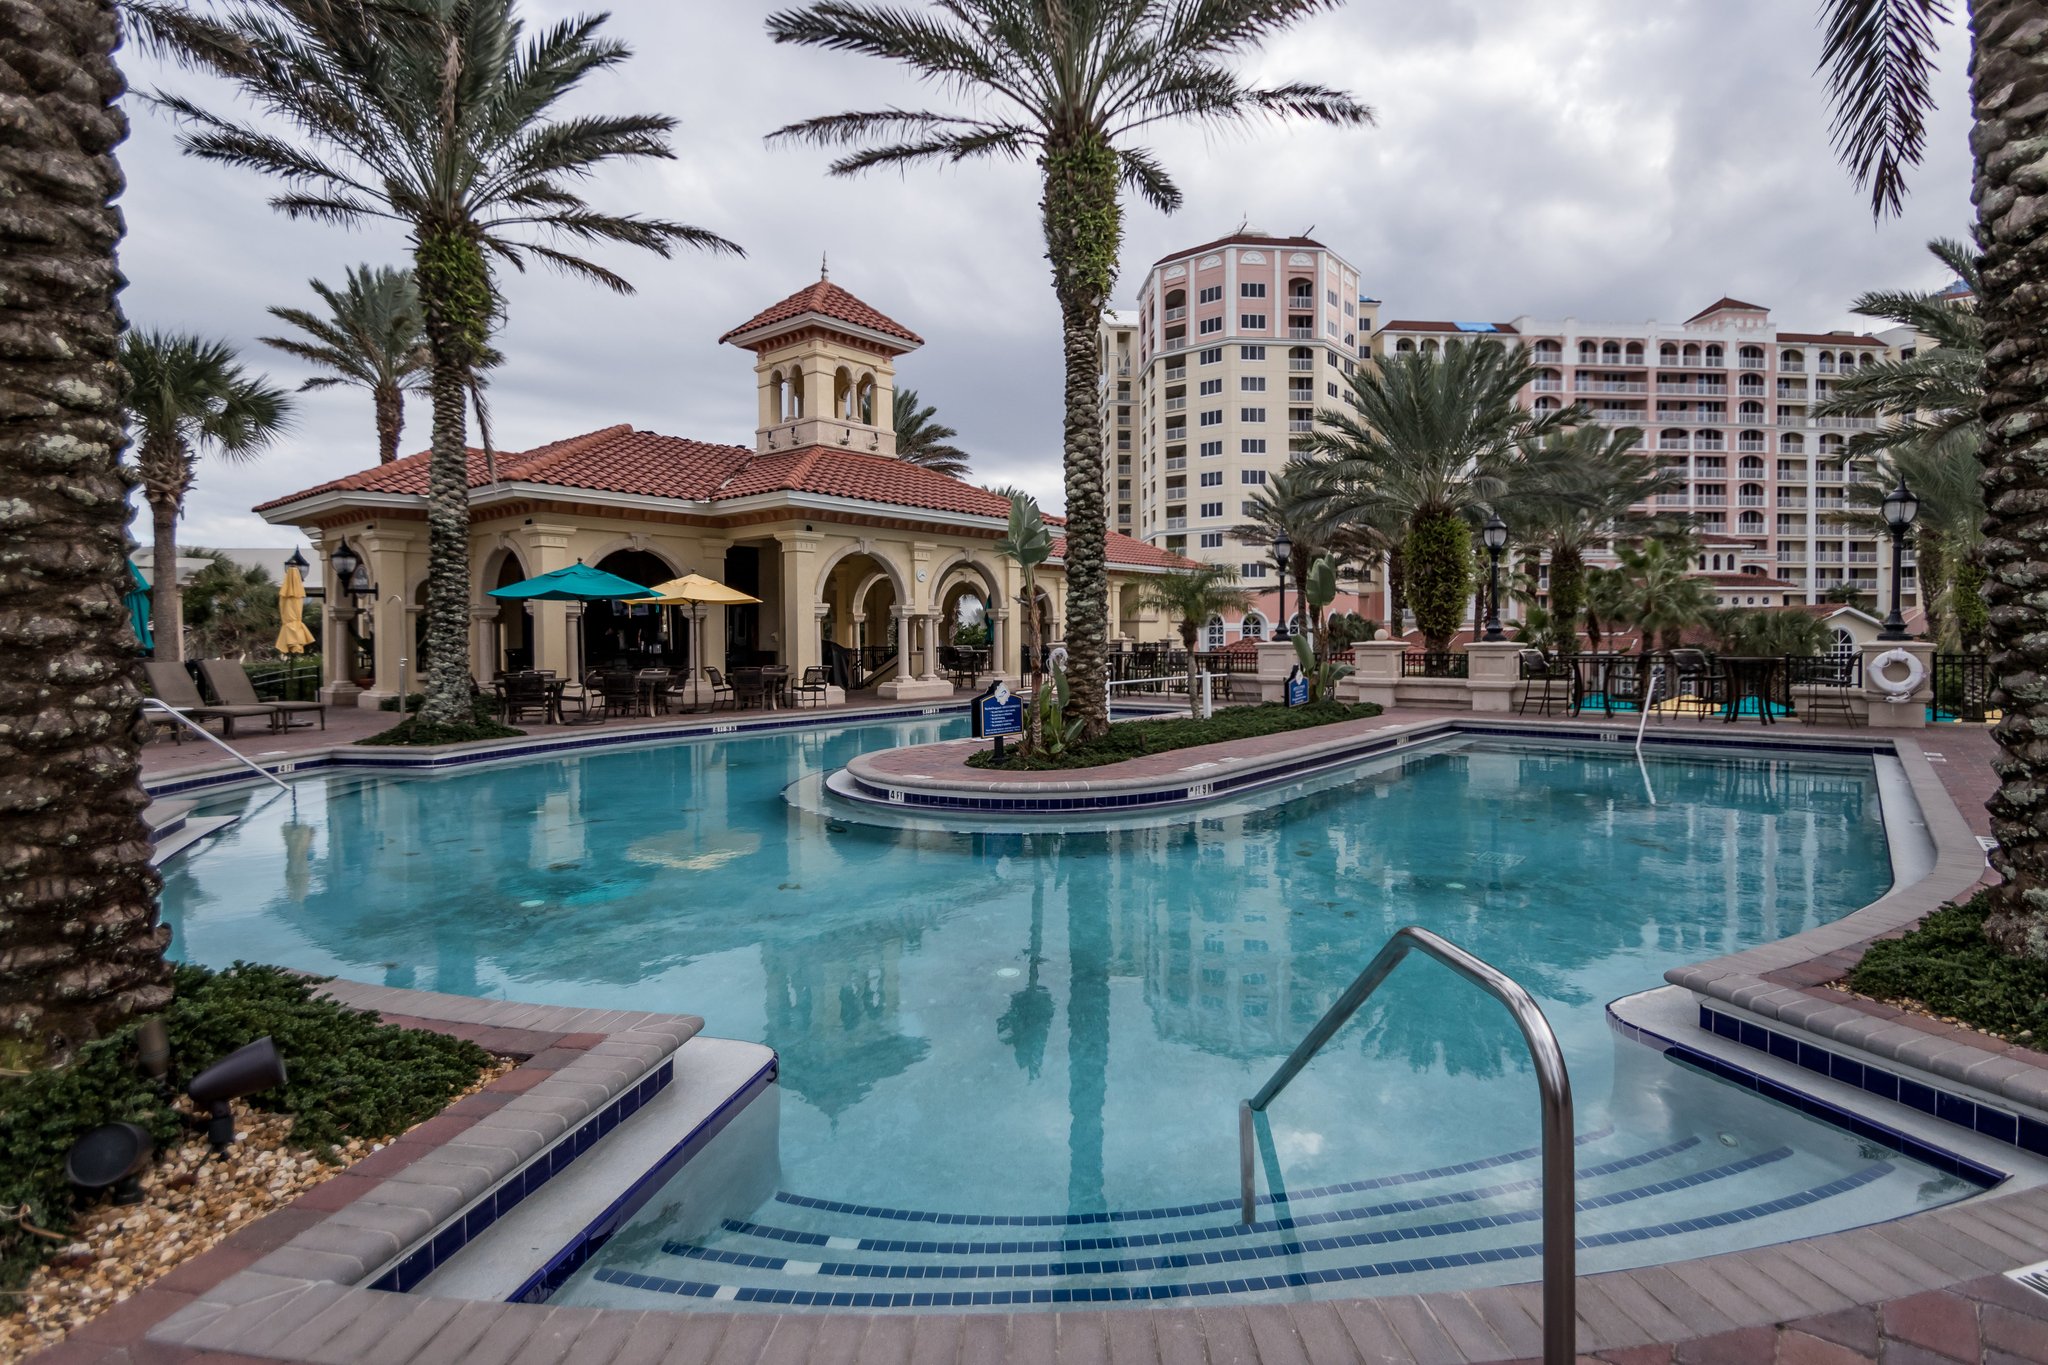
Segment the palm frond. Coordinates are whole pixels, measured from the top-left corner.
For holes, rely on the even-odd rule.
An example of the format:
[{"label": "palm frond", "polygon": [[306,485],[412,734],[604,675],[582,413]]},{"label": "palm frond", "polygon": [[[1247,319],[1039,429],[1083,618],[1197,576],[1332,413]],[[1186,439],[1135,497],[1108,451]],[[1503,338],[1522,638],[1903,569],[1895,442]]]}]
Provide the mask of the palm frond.
[{"label": "palm frond", "polygon": [[1875,217],[1901,213],[1907,170],[1920,164],[1925,149],[1927,116],[1933,108],[1934,27],[1951,19],[1947,0],[1823,0],[1825,35],[1820,63],[1834,110],[1830,137],[1858,185],[1869,189]]}]

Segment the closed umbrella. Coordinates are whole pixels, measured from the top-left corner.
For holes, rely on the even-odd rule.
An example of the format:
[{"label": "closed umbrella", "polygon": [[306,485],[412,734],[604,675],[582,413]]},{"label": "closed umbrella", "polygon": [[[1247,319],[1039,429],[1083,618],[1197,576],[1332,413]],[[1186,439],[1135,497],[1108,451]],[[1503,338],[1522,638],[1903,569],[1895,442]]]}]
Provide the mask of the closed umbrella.
[{"label": "closed umbrella", "polygon": [[[278,602],[281,626],[274,646],[289,658],[299,655],[315,640],[303,621],[303,610],[306,593],[300,572],[296,566],[287,565],[279,591]],[[285,696],[288,701],[292,699],[292,681],[289,664]]]},{"label": "closed umbrella", "polygon": [[584,564],[580,560],[574,565],[490,591],[488,595],[500,598],[548,601],[593,601],[645,599],[652,589],[613,574]]},{"label": "closed umbrella", "polygon": [[[650,597],[638,599],[639,604],[700,606],[707,605],[736,605],[759,604],[762,600],[700,574],[691,574],[657,585]],[[693,610],[690,614],[691,637],[690,646],[691,674],[688,700],[691,705],[699,703],[698,680],[702,667],[701,638],[701,612]]]},{"label": "closed umbrella", "polygon": [[123,599],[131,618],[131,626],[141,646],[145,649],[153,649],[153,634],[151,628],[151,588],[131,559],[127,565],[130,570],[131,584]]}]

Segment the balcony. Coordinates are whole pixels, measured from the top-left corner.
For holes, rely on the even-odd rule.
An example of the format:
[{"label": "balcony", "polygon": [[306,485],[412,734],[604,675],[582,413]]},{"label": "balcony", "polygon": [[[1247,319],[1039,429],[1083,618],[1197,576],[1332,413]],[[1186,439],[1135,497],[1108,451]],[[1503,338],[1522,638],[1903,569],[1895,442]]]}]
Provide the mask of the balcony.
[{"label": "balcony", "polygon": [[1289,389],[1288,396],[1290,403],[1301,405],[1312,405],[1314,401],[1314,390],[1310,387],[1294,387]]},{"label": "balcony", "polygon": [[1575,385],[1578,390],[1584,392],[1639,393],[1647,393],[1648,385],[1643,381],[1629,381],[1600,379],[1579,382]]},{"label": "balcony", "polygon": [[1187,407],[1188,399],[1184,396],[1170,397],[1164,400],[1165,411],[1170,412],[1184,411]]},{"label": "balcony", "polygon": [[1187,518],[1183,516],[1170,516],[1165,519],[1164,526],[1167,531],[1185,531],[1187,527]]},{"label": "balcony", "polygon": [[1848,552],[1848,562],[1852,564],[1877,564],[1878,556],[1874,550],[1853,550]]},{"label": "balcony", "polygon": [[1763,453],[1766,449],[1766,445],[1761,436],[1745,433],[1738,439],[1737,451],[1753,453]]},{"label": "balcony", "polygon": [[1288,298],[1287,304],[1290,311],[1298,313],[1311,314],[1315,311],[1316,303],[1313,295],[1293,295]]},{"label": "balcony", "polygon": [[1727,498],[1725,494],[1717,494],[1701,493],[1694,496],[1693,505],[1703,507],[1717,507],[1727,505]]},{"label": "balcony", "polygon": [[1127,476],[1132,473],[1131,461],[1128,459],[1118,459],[1116,467],[1116,474]]},{"label": "balcony", "polygon": [[1539,349],[1532,352],[1532,358],[1536,364],[1563,364],[1563,353],[1559,351],[1548,351]]},{"label": "balcony", "polygon": [[1660,494],[1655,498],[1656,506],[1664,508],[1683,508],[1692,505],[1689,496],[1682,493],[1675,494]]},{"label": "balcony", "polygon": [[1835,362],[1829,360],[1817,361],[1814,369],[1815,373],[1831,374],[1838,372]]},{"label": "balcony", "polygon": [[1743,494],[1738,496],[1738,505],[1745,507],[1761,507],[1766,505],[1765,497],[1761,494]]},{"label": "balcony", "polygon": [[1805,564],[1807,557],[1807,553],[1804,547],[1796,546],[1782,546],[1777,549],[1776,556],[1778,563]]},{"label": "balcony", "polygon": [[1749,413],[1742,413],[1737,416],[1737,424],[1745,426],[1762,426],[1768,424],[1765,415]]},{"label": "balcony", "polygon": [[1290,339],[1299,340],[1315,340],[1315,330],[1311,327],[1296,327],[1290,326],[1287,330],[1287,335]]},{"label": "balcony", "polygon": [[1182,426],[1168,426],[1165,430],[1164,440],[1169,443],[1186,441],[1186,427]]},{"label": "balcony", "polygon": [[1185,320],[1188,314],[1188,308],[1184,305],[1165,309],[1163,313],[1163,319],[1166,323]]},{"label": "balcony", "polygon": [[1131,513],[1124,511],[1120,511],[1117,515],[1117,523],[1121,526],[1127,526],[1131,524],[1132,518]]},{"label": "balcony", "polygon": [[1821,469],[1814,474],[1814,481],[1822,483],[1844,483],[1847,477],[1846,471],[1840,470]]},{"label": "balcony", "polygon": [[1844,552],[1840,550],[1826,549],[1820,549],[1814,553],[1815,561],[1821,563],[1844,563]]},{"label": "balcony", "polygon": [[1163,345],[1163,350],[1169,353],[1185,350],[1187,344],[1186,337],[1175,337],[1166,339]]},{"label": "balcony", "polygon": [[1295,434],[1312,434],[1316,425],[1313,420],[1290,419],[1288,426],[1289,432]]},{"label": "balcony", "polygon": [[1725,358],[1700,356],[1681,356],[1674,360],[1667,358],[1660,359],[1658,363],[1662,367],[1674,364],[1681,368],[1701,368],[1726,369]]},{"label": "balcony", "polygon": [[1810,419],[1809,425],[1822,428],[1865,429],[1876,429],[1880,424],[1876,417],[1846,416],[1837,417],[1816,417]]},{"label": "balcony", "polygon": [[1661,395],[1680,396],[1685,395],[1724,396],[1728,393],[1725,384],[1713,384],[1702,381],[1696,384],[1688,383],[1660,382],[1657,386],[1657,392]]},{"label": "balcony", "polygon": [[1810,505],[1808,498],[1804,495],[1780,493],[1777,498],[1777,506],[1784,509],[1801,510],[1807,509]]},{"label": "balcony", "polygon": [[1657,440],[1656,449],[1663,451],[1682,451],[1691,449],[1691,441],[1687,438],[1661,438]]},{"label": "balcony", "polygon": [[1721,451],[1726,449],[1725,441],[1718,435],[1709,435],[1693,437],[1693,446],[1695,450]]},{"label": "balcony", "polygon": [[1163,465],[1168,472],[1183,471],[1187,468],[1187,456],[1167,457]]},{"label": "balcony", "polygon": [[1288,367],[1290,371],[1300,373],[1313,372],[1316,363],[1312,357],[1290,357]]},{"label": "balcony", "polygon": [[1766,369],[1766,361],[1761,358],[1749,358],[1745,357],[1738,360],[1738,368],[1744,370],[1760,371]]},{"label": "balcony", "polygon": [[1185,361],[1176,366],[1170,366],[1165,370],[1164,377],[1167,382],[1184,381],[1186,376]]},{"label": "balcony", "polygon": [[1802,360],[1780,360],[1778,368],[1781,373],[1804,373],[1805,366]]},{"label": "balcony", "polygon": [[1595,420],[1602,422],[1629,423],[1641,423],[1646,415],[1638,409],[1608,407],[1594,410]]},{"label": "balcony", "polygon": [[1127,452],[1133,449],[1133,444],[1130,438],[1126,436],[1119,436],[1115,445],[1116,450],[1120,452]]}]

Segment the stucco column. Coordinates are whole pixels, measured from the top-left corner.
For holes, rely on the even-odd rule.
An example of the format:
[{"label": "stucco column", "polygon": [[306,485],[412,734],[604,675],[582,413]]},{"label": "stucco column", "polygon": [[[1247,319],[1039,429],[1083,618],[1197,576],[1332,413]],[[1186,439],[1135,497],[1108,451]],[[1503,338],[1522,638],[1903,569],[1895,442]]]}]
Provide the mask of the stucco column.
[{"label": "stucco column", "polygon": [[898,605],[890,610],[896,624],[897,638],[897,674],[899,679],[906,679],[914,675],[914,613],[908,606]]},{"label": "stucco column", "polygon": [[471,673],[480,683],[487,682],[502,668],[502,649],[500,640],[499,609],[494,605],[479,604],[471,608]]},{"label": "stucco column", "polygon": [[[530,617],[532,665],[536,670],[554,670],[560,678],[570,676],[570,645],[567,634],[568,624],[567,603],[533,600]],[[514,537],[523,543],[530,578],[568,567],[573,561],[569,548],[573,527],[563,524],[536,523]]]},{"label": "stucco column", "polygon": [[1010,611],[991,606],[986,613],[990,631],[990,662],[988,680],[992,682],[998,678],[1007,679],[1016,676]]},{"label": "stucco column", "polygon": [[1340,681],[1338,692],[1341,699],[1376,704],[1388,710],[1394,709],[1397,700],[1396,691],[1401,673],[1402,654],[1408,649],[1405,641],[1395,638],[1356,642],[1352,647],[1356,673]]},{"label": "stucco column", "polygon": [[1473,711],[1504,712],[1511,710],[1519,678],[1520,644],[1510,641],[1491,643],[1476,641],[1467,645],[1470,704]]},{"label": "stucco column", "polygon": [[940,613],[936,611],[923,612],[924,631],[923,672],[921,676],[925,681],[934,682],[940,681],[938,658],[940,635]]},{"label": "stucco column", "polygon": [[365,603],[372,629],[373,680],[370,688],[359,696],[358,705],[375,709],[383,700],[400,695],[401,681],[405,692],[417,691],[420,668],[412,635],[412,619],[405,596],[410,578],[407,552],[413,548],[413,536],[381,530],[363,534],[357,547],[368,564],[368,571],[377,593]]},{"label": "stucco column", "polygon": [[[1927,707],[1933,698],[1932,671],[1937,645],[1933,642],[1921,640],[1893,641],[1873,640],[1861,644],[1864,694],[1868,701],[1868,724],[1873,728],[1925,728]],[[1895,649],[1904,651],[1918,661],[1923,673],[1921,683],[1909,696],[1893,698],[1877,686],[1879,676],[1902,683],[1908,671],[1904,664],[1895,662],[1888,668],[1879,670],[1876,660]]]},{"label": "stucco column", "polygon": [[1265,702],[1285,701],[1285,681],[1300,660],[1292,642],[1263,642],[1257,645],[1257,667],[1256,682],[1261,700]]},{"label": "stucco column", "polygon": [[800,681],[805,668],[818,665],[822,661],[819,632],[820,602],[816,594],[818,571],[817,552],[823,537],[812,532],[794,531],[775,534],[780,546],[780,599],[777,616],[780,636],[780,662],[789,669],[792,681]]}]

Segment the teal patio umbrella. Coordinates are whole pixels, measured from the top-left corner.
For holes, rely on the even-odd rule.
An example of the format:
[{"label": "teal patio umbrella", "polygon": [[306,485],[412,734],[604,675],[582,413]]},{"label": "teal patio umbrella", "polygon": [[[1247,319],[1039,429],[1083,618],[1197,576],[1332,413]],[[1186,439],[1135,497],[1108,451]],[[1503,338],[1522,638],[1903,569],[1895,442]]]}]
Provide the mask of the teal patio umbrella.
[{"label": "teal patio umbrella", "polygon": [[151,588],[131,559],[126,563],[130,571],[131,584],[123,599],[131,618],[131,626],[141,646],[145,649],[153,650],[153,635],[150,624],[151,614]]},{"label": "teal patio umbrella", "polygon": [[490,591],[488,595],[500,598],[548,601],[598,601],[648,597],[653,595],[652,589],[608,572],[583,564],[580,560],[574,565]]}]

